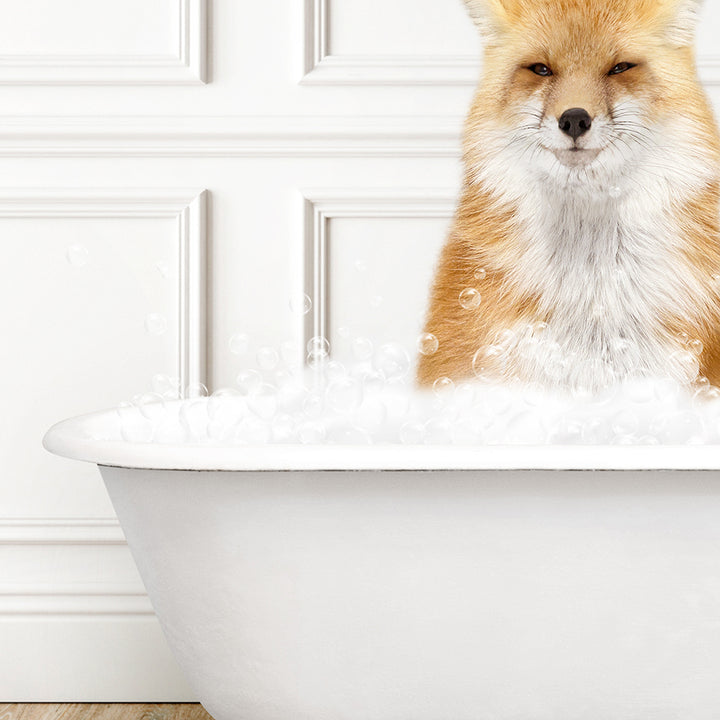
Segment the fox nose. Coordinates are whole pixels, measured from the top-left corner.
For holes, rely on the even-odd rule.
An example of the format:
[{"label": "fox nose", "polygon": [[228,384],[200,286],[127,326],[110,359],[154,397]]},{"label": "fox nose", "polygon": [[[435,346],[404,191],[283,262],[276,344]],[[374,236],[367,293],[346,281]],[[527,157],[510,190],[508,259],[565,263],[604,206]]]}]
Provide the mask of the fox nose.
[{"label": "fox nose", "polygon": [[562,113],[559,119],[559,128],[565,133],[575,140],[589,130],[592,124],[592,120],[588,112],[582,108],[571,108]]}]

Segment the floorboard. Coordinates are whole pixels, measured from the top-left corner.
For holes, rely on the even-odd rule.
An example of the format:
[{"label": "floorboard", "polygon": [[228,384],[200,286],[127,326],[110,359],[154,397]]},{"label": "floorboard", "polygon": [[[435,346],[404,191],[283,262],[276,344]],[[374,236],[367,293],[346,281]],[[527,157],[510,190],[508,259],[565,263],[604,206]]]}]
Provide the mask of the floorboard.
[{"label": "floorboard", "polygon": [[173,704],[142,704],[120,703],[103,704],[97,703],[0,703],[0,720],[212,720],[211,716],[198,704],[191,703]]}]

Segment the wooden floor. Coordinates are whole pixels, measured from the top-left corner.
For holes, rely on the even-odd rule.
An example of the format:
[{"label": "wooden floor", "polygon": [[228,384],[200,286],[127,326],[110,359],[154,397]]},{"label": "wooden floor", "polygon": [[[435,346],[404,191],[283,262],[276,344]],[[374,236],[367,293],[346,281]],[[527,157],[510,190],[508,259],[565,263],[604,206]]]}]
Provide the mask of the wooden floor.
[{"label": "wooden floor", "polygon": [[110,704],[88,703],[58,704],[24,703],[9,704],[0,702],[0,720],[212,720],[211,716],[198,704],[144,704],[114,703]]}]

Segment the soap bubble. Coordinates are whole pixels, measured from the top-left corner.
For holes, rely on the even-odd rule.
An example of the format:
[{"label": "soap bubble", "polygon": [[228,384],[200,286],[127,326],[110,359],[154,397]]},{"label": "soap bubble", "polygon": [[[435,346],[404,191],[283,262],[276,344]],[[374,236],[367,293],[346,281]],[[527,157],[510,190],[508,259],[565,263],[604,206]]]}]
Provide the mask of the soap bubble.
[{"label": "soap bubble", "polygon": [[277,351],[271,347],[262,347],[257,351],[256,358],[258,365],[262,370],[269,371],[274,369],[278,364],[280,359]]},{"label": "soap bubble", "polygon": [[477,400],[477,392],[476,387],[467,381],[466,383],[461,383],[456,386],[453,397],[459,408],[467,409],[473,407]]},{"label": "soap bubble", "polygon": [[158,420],[166,411],[165,402],[163,396],[157,393],[146,393],[140,396],[135,403],[144,417],[150,420]]},{"label": "soap bubble", "polygon": [[325,369],[324,376],[327,381],[331,382],[345,378],[348,375],[347,370],[343,364],[336,360],[332,360],[327,363]]},{"label": "soap bubble", "polygon": [[167,329],[167,319],[161,314],[155,313],[151,313],[146,316],[144,326],[145,324],[145,329],[148,334],[159,336],[165,333]]},{"label": "soap bubble", "polygon": [[229,422],[234,422],[237,418],[237,413],[239,409],[238,403],[243,403],[242,397],[238,391],[232,388],[221,388],[209,397],[207,405],[207,410],[209,418],[216,420],[221,420]]},{"label": "soap bubble", "polygon": [[707,386],[702,386],[696,390],[693,396],[693,402],[697,407],[707,403],[716,402],[720,400],[720,388],[708,384]]},{"label": "soap bubble", "polygon": [[289,302],[289,306],[292,313],[298,315],[307,315],[312,308],[312,300],[307,294],[303,294],[297,297],[293,296]]},{"label": "soap bubble", "polygon": [[639,426],[639,420],[636,414],[630,410],[622,410],[612,417],[611,422],[611,427],[614,433],[618,435],[631,435],[637,431]]},{"label": "soap bubble", "polygon": [[242,371],[236,376],[236,383],[242,396],[248,396],[259,388],[263,381],[261,374],[255,370],[251,369]]},{"label": "soap bubble", "polygon": [[332,428],[328,431],[327,438],[327,442],[331,444],[350,445],[368,445],[372,443],[372,439],[369,434],[360,428],[350,425],[340,425]]},{"label": "soap bubble", "polygon": [[234,436],[237,442],[242,445],[261,446],[269,443],[272,437],[271,428],[269,424],[253,416],[249,416],[242,419],[235,429]]},{"label": "soap bubble", "polygon": [[295,438],[296,432],[294,418],[288,413],[280,413],[273,420],[271,433],[273,442],[284,443],[290,442]]},{"label": "soap bubble", "polygon": [[199,382],[192,382],[186,386],[184,393],[184,397],[190,399],[201,398],[205,397],[209,394],[208,389],[203,383]]},{"label": "soap bubble", "polygon": [[360,428],[369,433],[376,433],[381,429],[387,418],[387,408],[384,402],[378,398],[366,398],[357,410],[354,416],[355,424]]},{"label": "soap bubble", "polygon": [[88,263],[89,255],[87,248],[80,244],[75,243],[69,246],[66,251],[66,258],[69,264],[76,267],[80,267],[84,266]]},{"label": "soap bubble", "polygon": [[681,411],[662,415],[654,419],[650,426],[650,432],[662,442],[669,444],[684,444],[701,437],[703,430],[702,424],[697,414],[687,411]]},{"label": "soap bubble", "polygon": [[410,359],[407,352],[399,343],[392,342],[381,345],[374,359],[374,364],[377,370],[381,371],[388,381],[405,377],[409,370],[410,366]]},{"label": "soap bubble", "polygon": [[275,387],[267,383],[263,383],[251,392],[247,398],[247,403],[250,410],[263,420],[271,420],[277,411],[278,405],[277,391]]},{"label": "soap bubble", "polygon": [[676,382],[669,378],[660,378],[653,381],[653,388],[655,399],[664,404],[670,404],[675,401],[679,397],[681,390],[681,386]]},{"label": "soap bubble", "polygon": [[562,417],[557,423],[550,433],[549,439],[552,444],[575,445],[583,442],[583,436],[584,428],[582,422],[576,419]]},{"label": "soap bubble", "polygon": [[702,341],[698,339],[692,339],[687,344],[687,348],[694,356],[698,357],[702,354],[704,347]]},{"label": "soap bubble", "polygon": [[127,418],[122,422],[120,430],[122,439],[130,443],[148,443],[152,442],[154,433],[154,424],[148,419],[139,415],[131,418]]},{"label": "soap bubble", "polygon": [[464,446],[471,445],[476,445],[482,442],[483,437],[482,430],[477,423],[473,421],[469,418],[458,420],[454,425],[452,432],[452,444]]},{"label": "soap bubble", "polygon": [[207,426],[208,422],[207,405],[202,399],[182,402],[179,412],[179,420],[181,425],[187,433],[188,437],[198,440],[200,440],[207,436]]},{"label": "soap bubble", "polygon": [[599,417],[594,417],[586,421],[582,427],[582,441],[584,444],[599,445],[606,444],[610,442],[614,435],[606,419]]},{"label": "soap bubble", "polygon": [[688,384],[693,382],[698,375],[700,368],[698,358],[691,352],[687,350],[682,350],[673,352],[670,357],[671,366],[670,371],[674,379],[681,384]]},{"label": "soap bubble", "polygon": [[436,379],[433,384],[433,391],[437,397],[444,397],[455,388],[455,384],[451,378],[444,376]]},{"label": "soap bubble", "polygon": [[136,416],[137,412],[137,408],[134,403],[127,401],[121,401],[116,408],[116,412],[121,421],[132,420]]},{"label": "soap bubble", "polygon": [[306,347],[309,359],[318,360],[316,359],[326,358],[329,356],[330,346],[329,341],[324,336],[315,336],[308,341]]},{"label": "soap bubble", "polygon": [[371,358],[373,353],[373,345],[372,341],[365,337],[357,337],[352,340],[351,346],[353,355],[356,360],[361,361],[367,360]]},{"label": "soap bubble", "polygon": [[483,280],[485,279],[487,275],[487,271],[483,267],[479,267],[475,269],[474,274],[474,278],[477,280]]},{"label": "soap bubble", "polygon": [[358,379],[350,377],[336,379],[329,384],[326,391],[326,396],[327,406],[333,411],[340,414],[353,412],[359,408],[363,399],[363,389],[362,384]]},{"label": "soap bubble", "polygon": [[540,445],[545,443],[547,438],[547,432],[542,421],[535,412],[527,411],[517,414],[509,420],[506,430],[506,436],[509,442],[513,444],[532,445]]},{"label": "soap bubble", "polygon": [[400,443],[408,445],[415,445],[420,444],[423,442],[425,435],[425,428],[423,423],[418,421],[409,421],[404,423],[400,428],[399,435]]},{"label": "soap bubble", "polygon": [[435,417],[428,420],[424,426],[424,436],[423,440],[425,444],[432,445],[443,445],[452,444],[453,426],[450,420],[444,417]]},{"label": "soap bubble", "polygon": [[366,393],[375,394],[381,393],[387,385],[386,378],[383,372],[378,370],[371,370],[361,374],[361,376],[364,389]]},{"label": "soap bubble", "polygon": [[460,293],[459,298],[460,305],[465,309],[468,310],[476,308],[481,304],[481,295],[475,288],[466,288]]},{"label": "soap bubble", "polygon": [[300,346],[298,343],[291,341],[285,341],[280,344],[280,356],[282,360],[288,368],[293,369],[297,368],[301,363],[300,350]]},{"label": "soap bubble", "polygon": [[473,371],[477,379],[484,382],[489,382],[498,375],[498,371],[502,370],[506,354],[504,349],[500,346],[496,345],[489,345],[491,346],[482,347],[477,350],[473,358],[472,365]]},{"label": "soap bubble", "polygon": [[313,370],[317,372],[324,372],[329,361],[329,355],[321,351],[312,353],[309,353],[306,358],[306,365]]},{"label": "soap bubble", "polygon": [[164,374],[159,373],[154,375],[153,375],[151,383],[153,392],[154,392],[169,400],[180,398],[180,383],[178,378],[173,378]]},{"label": "soap bubble", "polygon": [[248,352],[250,347],[250,336],[244,333],[239,333],[231,336],[229,343],[230,352],[236,355],[242,355]]},{"label": "soap bubble", "polygon": [[314,394],[310,394],[303,400],[302,407],[303,413],[306,417],[313,418],[320,417],[324,409],[324,400],[320,395]]},{"label": "soap bubble", "polygon": [[650,378],[634,378],[625,384],[625,392],[629,400],[634,403],[641,404],[652,402],[655,395],[655,391],[656,385]]},{"label": "soap bubble", "polygon": [[417,348],[420,353],[426,356],[432,355],[438,350],[439,344],[438,338],[434,334],[428,333],[422,333],[417,339]]},{"label": "soap bubble", "polygon": [[510,329],[504,329],[497,334],[493,342],[493,345],[501,350],[506,351],[516,345],[518,340],[518,337],[516,332]]},{"label": "soap bubble", "polygon": [[324,423],[316,421],[303,422],[298,428],[297,433],[302,444],[317,444],[321,443],[325,440],[327,433],[327,429]]}]

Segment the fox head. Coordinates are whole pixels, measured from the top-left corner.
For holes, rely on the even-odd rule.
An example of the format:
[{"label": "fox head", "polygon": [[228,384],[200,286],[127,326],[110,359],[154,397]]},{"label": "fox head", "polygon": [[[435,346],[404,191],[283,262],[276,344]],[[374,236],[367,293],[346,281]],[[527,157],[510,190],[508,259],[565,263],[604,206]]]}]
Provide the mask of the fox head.
[{"label": "fox head", "polygon": [[566,190],[591,190],[632,184],[635,169],[642,167],[660,176],[671,164],[678,173],[686,169],[689,181],[700,173],[693,162],[708,168],[718,161],[718,135],[709,105],[696,75],[693,44],[699,0],[464,0],[485,42],[483,76],[468,120],[466,138],[466,159],[470,175],[512,195],[531,177]]}]

